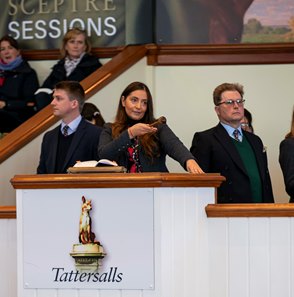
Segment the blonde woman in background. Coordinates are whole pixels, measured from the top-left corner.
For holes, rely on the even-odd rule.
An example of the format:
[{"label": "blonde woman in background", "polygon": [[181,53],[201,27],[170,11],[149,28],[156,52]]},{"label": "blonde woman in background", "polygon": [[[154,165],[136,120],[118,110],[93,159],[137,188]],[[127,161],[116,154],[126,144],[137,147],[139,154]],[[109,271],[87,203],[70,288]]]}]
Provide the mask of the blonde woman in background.
[{"label": "blonde woman in background", "polygon": [[87,32],[78,28],[73,28],[66,33],[63,39],[61,50],[61,59],[54,65],[50,74],[46,79],[39,90],[36,93],[36,101],[38,110],[42,109],[51,102],[53,89],[58,82],[63,81],[76,81],[80,82],[100,67],[102,66],[97,57],[91,55],[91,45],[86,33]]}]

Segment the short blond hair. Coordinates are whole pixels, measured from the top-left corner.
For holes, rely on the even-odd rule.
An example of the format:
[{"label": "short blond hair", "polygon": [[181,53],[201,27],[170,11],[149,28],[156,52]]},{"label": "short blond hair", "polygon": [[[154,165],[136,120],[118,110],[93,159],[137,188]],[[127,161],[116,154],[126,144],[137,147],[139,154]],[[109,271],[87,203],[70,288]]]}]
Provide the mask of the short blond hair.
[{"label": "short blond hair", "polygon": [[61,58],[63,58],[67,56],[67,52],[65,48],[67,44],[68,41],[72,39],[78,35],[84,35],[85,39],[86,50],[85,51],[86,53],[90,53],[91,51],[91,44],[87,34],[86,31],[79,28],[72,28],[71,30],[70,28],[64,36],[62,42],[62,46],[60,50],[61,56]]}]

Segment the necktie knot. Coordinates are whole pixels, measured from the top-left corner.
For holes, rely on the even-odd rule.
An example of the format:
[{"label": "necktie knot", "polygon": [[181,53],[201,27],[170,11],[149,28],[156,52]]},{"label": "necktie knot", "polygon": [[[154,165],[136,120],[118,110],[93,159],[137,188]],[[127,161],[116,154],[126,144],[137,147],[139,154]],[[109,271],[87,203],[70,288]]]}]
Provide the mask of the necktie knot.
[{"label": "necktie knot", "polygon": [[236,128],[233,132],[234,139],[237,141],[240,141],[239,136],[239,130],[237,129]]},{"label": "necktie knot", "polygon": [[63,127],[63,134],[64,136],[68,136],[68,132],[69,126],[67,125]]}]

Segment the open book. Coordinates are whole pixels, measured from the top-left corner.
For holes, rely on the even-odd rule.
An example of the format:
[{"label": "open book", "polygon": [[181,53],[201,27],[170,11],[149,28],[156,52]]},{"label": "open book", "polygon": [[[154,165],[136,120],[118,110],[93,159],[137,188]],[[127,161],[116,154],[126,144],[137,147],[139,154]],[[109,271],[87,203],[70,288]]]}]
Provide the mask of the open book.
[{"label": "open book", "polygon": [[98,161],[93,160],[87,161],[77,161],[74,167],[89,167],[106,166],[118,166],[118,165],[115,161],[111,161],[107,159],[101,159]]},{"label": "open book", "polygon": [[69,167],[67,171],[69,173],[107,173],[122,172],[126,172],[126,168],[122,166],[118,166],[118,165],[115,161],[111,161],[107,159],[102,159],[98,161],[94,160],[84,161],[78,161],[73,167]]}]

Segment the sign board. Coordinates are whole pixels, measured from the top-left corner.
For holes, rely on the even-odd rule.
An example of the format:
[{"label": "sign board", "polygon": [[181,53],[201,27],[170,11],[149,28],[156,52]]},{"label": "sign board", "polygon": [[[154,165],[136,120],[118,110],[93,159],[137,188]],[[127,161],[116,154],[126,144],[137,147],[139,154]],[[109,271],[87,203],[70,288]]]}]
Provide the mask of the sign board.
[{"label": "sign board", "polygon": [[[153,205],[153,189],[145,188],[133,188],[131,189],[63,189],[29,190],[23,191],[22,202],[23,216],[23,262],[24,288],[58,288],[133,289],[154,289],[154,238]],[[94,257],[97,261],[95,266],[92,260]],[[84,249],[90,246],[90,252]],[[84,243],[80,241],[87,241],[91,243]],[[83,214],[87,210],[86,216]],[[89,225],[91,229],[88,233]]]},{"label": "sign board", "polygon": [[1,2],[1,12],[0,25],[1,36],[8,34],[15,38],[19,43],[22,49],[45,49],[60,48],[62,39],[69,28],[77,27],[86,31],[91,40],[93,47],[125,45],[125,0],[87,0],[81,1],[73,0],[69,1],[57,0],[48,1],[42,0],[10,0]]}]

